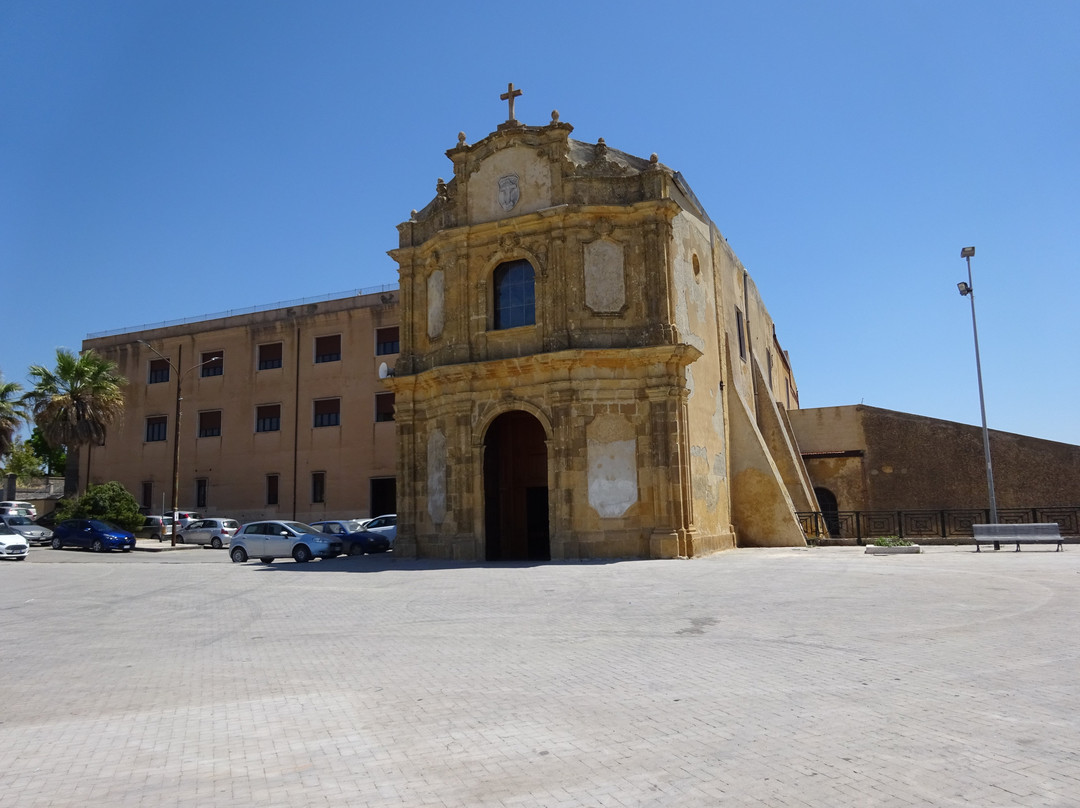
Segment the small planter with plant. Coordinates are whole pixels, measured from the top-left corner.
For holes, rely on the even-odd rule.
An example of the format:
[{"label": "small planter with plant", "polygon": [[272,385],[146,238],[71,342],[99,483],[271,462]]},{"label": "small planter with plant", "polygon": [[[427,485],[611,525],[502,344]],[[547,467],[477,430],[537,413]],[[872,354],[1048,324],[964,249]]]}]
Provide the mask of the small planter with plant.
[{"label": "small planter with plant", "polygon": [[886,536],[875,538],[872,544],[866,545],[865,554],[881,555],[900,554],[916,554],[921,553],[921,549],[918,545],[911,542],[898,536]]}]

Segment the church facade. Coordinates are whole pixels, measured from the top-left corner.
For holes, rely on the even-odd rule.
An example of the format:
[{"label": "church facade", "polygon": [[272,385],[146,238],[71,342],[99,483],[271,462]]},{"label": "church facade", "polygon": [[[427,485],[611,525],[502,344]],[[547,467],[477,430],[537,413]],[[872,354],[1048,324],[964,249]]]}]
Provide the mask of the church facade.
[{"label": "church facade", "polygon": [[521,560],[698,556],[737,546],[799,546],[806,542],[795,513],[818,507],[785,412],[799,405],[794,375],[753,281],[680,174],[659,162],[571,138],[572,127],[554,115],[546,126],[527,126],[514,119],[511,94],[511,117],[487,137],[469,145],[463,132],[447,154],[454,167],[451,181],[438,180],[435,198],[398,227],[400,292],[400,352],[386,384],[396,394],[398,554],[461,560]]}]

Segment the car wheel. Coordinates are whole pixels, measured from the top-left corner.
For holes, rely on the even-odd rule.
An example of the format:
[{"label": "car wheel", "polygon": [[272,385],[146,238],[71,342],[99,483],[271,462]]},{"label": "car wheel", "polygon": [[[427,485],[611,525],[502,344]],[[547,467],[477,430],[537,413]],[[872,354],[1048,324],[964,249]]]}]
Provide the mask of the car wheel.
[{"label": "car wheel", "polygon": [[260,557],[260,562],[264,564],[270,564],[274,560],[273,557]]},{"label": "car wheel", "polygon": [[292,556],[297,563],[306,563],[312,558],[312,554],[309,548],[304,545],[299,545],[294,548]]},{"label": "car wheel", "polygon": [[162,541],[162,538],[160,534],[155,533],[150,537],[152,541],[153,540]]},{"label": "car wheel", "polygon": [[211,547],[214,549],[221,549],[223,546],[222,540],[218,537],[214,537],[211,541]]},{"label": "car wheel", "polygon": [[359,542],[355,542],[349,545],[348,554],[350,556],[362,555],[364,552],[363,548]]},{"label": "car wheel", "polygon": [[244,548],[240,547],[237,547],[232,549],[230,556],[232,561],[235,563],[242,563],[247,561],[248,556]]},{"label": "car wheel", "polygon": [[51,545],[52,549],[56,550],[60,550],[63,546],[61,541],[57,536],[52,539]]},{"label": "car wheel", "polygon": [[104,552],[105,548],[103,543],[101,539],[95,539],[92,543],[90,549],[94,552],[99,553]]}]

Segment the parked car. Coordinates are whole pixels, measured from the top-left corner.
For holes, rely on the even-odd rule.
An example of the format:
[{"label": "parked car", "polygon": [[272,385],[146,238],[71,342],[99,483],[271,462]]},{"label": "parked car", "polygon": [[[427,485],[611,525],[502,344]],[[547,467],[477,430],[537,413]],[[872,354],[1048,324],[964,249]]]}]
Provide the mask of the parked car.
[{"label": "parked car", "polygon": [[27,540],[20,534],[13,530],[4,523],[0,522],[0,558],[22,561],[28,556],[29,544]]},{"label": "parked car", "polygon": [[29,544],[48,544],[52,537],[52,531],[35,523],[29,516],[8,514],[0,516],[0,521],[15,532],[23,536]]},{"label": "parked car", "polygon": [[55,509],[47,514],[34,519],[35,523],[41,527],[47,529],[51,532],[55,527],[58,521],[60,521],[57,517],[57,510]]},{"label": "parked car", "polygon": [[127,552],[135,548],[136,541],[135,536],[130,532],[96,519],[70,519],[59,523],[54,530],[51,545],[53,549],[59,550],[66,546],[74,546],[88,548],[96,552],[117,549]]},{"label": "parked car", "polygon": [[269,563],[276,558],[292,557],[296,562],[305,563],[314,557],[331,558],[342,554],[342,543],[308,525],[290,521],[270,521],[244,524],[231,540],[230,558],[233,562],[240,563],[247,561],[250,557],[257,558],[264,563]]},{"label": "parked car", "polygon": [[149,515],[144,517],[144,522],[142,526],[136,529],[135,534],[137,538],[143,538],[160,541],[172,537],[174,528],[172,516],[161,516]]},{"label": "parked car", "polygon": [[367,522],[363,529],[369,531],[380,533],[386,535],[392,548],[396,535],[396,514],[385,514],[374,518]]},{"label": "parked car", "polygon": [[0,513],[6,513],[8,509],[24,509],[30,513],[27,514],[32,519],[36,519],[37,515],[36,507],[29,502],[23,501],[2,501],[0,504]]},{"label": "parked car", "polygon": [[197,512],[181,510],[171,512],[174,524],[182,529],[193,521],[201,519],[201,515]]},{"label": "parked car", "polygon": [[209,545],[215,549],[220,549],[224,546],[229,545],[232,537],[240,530],[240,524],[236,520],[224,518],[208,518],[193,521],[177,532],[177,539],[179,543]]},{"label": "parked car", "polygon": [[368,553],[382,553],[390,549],[390,540],[385,534],[364,530],[360,520],[332,520],[311,523],[311,526],[317,529],[321,532],[333,535],[342,542],[343,550],[348,555],[358,555]]}]

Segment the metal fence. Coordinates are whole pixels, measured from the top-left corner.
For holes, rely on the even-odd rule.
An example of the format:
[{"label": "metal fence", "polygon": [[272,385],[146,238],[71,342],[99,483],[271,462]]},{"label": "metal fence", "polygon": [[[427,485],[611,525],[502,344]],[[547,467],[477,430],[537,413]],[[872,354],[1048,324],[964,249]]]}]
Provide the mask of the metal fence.
[{"label": "metal fence", "polygon": [[[889,536],[911,539],[973,539],[973,525],[990,523],[989,510],[975,509],[949,509],[945,510],[859,511],[825,511],[797,512],[804,533],[808,538],[861,540]],[[1062,537],[1080,537],[1080,506],[1056,506],[1052,507],[998,509],[998,521],[1002,523],[1058,523]]]}]

